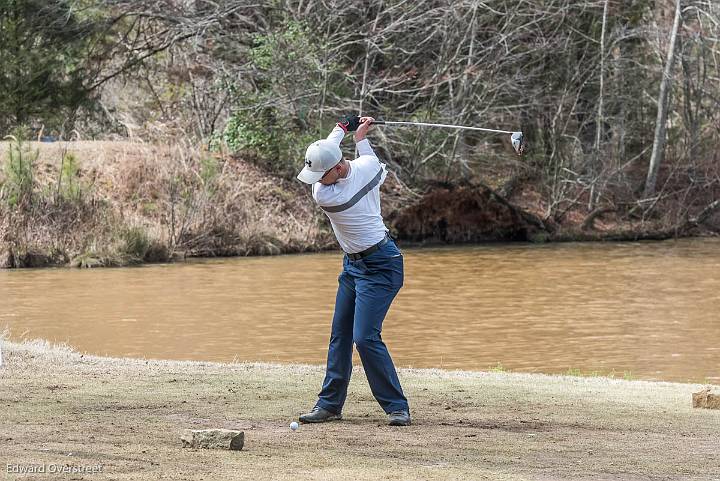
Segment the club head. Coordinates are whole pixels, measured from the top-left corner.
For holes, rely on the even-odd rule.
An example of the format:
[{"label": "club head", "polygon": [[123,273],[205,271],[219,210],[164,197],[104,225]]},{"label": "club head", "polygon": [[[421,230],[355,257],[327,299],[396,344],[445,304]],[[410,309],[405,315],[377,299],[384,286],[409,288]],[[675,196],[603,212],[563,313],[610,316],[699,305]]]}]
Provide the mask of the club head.
[{"label": "club head", "polygon": [[526,148],[526,144],[524,138],[523,132],[514,132],[511,136],[511,143],[515,152],[519,155],[524,155]]}]

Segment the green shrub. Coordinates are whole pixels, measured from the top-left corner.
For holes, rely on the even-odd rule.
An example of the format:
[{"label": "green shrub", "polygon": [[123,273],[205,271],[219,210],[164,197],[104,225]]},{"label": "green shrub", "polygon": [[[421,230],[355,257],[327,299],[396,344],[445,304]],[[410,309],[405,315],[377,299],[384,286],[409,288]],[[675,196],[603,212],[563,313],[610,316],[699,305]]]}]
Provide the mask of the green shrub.
[{"label": "green shrub", "polygon": [[119,253],[126,258],[126,263],[138,263],[143,261],[152,244],[147,232],[142,227],[131,227],[122,230],[120,236],[121,245],[120,246]]},{"label": "green shrub", "polygon": [[223,140],[232,151],[250,154],[249,157],[266,170],[288,177],[296,176],[296,171],[301,168],[305,150],[308,145],[322,136],[313,129],[304,132],[297,128],[290,128],[277,120],[278,115],[273,108],[266,108],[258,115],[254,115],[249,111],[240,111],[235,113],[229,121],[224,131]]},{"label": "green shrub", "polygon": [[71,202],[81,200],[86,189],[80,178],[80,166],[77,157],[71,153],[65,153],[62,159],[58,182],[58,195],[60,199]]},{"label": "green shrub", "polygon": [[233,151],[240,151],[250,149],[255,150],[263,154],[271,155],[276,153],[277,143],[272,131],[276,127],[271,115],[267,108],[263,115],[255,115],[248,111],[238,111],[229,119],[224,132],[223,139],[228,146]]},{"label": "green shrub", "polygon": [[294,176],[302,165],[306,145],[328,134],[324,125],[335,118],[322,118],[318,109],[322,99],[345,88],[340,67],[327,59],[326,50],[318,36],[313,34],[304,23],[293,20],[285,20],[280,28],[252,37],[253,45],[249,52],[250,62],[254,69],[253,91],[249,93],[247,88],[230,82],[228,88],[234,101],[235,110],[228,121],[222,135],[223,142],[234,152],[241,152],[268,171],[289,177]]},{"label": "green shrub", "polygon": [[199,176],[206,191],[211,197],[217,190],[217,180],[220,174],[220,164],[217,158],[211,157],[204,157],[200,159],[200,167]]},{"label": "green shrub", "polygon": [[169,260],[171,254],[168,246],[150,237],[144,228],[140,227],[130,227],[122,230],[120,234],[120,245],[113,265],[121,265],[138,264],[144,262],[163,262]]},{"label": "green shrub", "polygon": [[16,129],[14,135],[8,137],[10,141],[7,154],[4,165],[4,174],[5,178],[3,185],[4,196],[8,204],[12,207],[31,203],[35,180],[35,164],[39,155],[39,150],[33,150],[24,140],[26,133],[25,129]]}]

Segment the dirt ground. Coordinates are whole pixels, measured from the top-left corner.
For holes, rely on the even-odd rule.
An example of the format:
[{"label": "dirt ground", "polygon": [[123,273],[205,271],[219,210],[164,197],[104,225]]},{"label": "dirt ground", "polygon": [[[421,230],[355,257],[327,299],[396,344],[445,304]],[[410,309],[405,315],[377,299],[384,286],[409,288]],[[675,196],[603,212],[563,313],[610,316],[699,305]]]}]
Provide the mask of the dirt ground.
[{"label": "dirt ground", "polygon": [[[91,357],[41,342],[11,343],[4,340],[0,382],[0,479],[177,480],[211,479],[294,480],[301,479],[550,480],[720,480],[720,411],[692,409],[691,395],[700,385],[488,372],[454,372],[434,370],[401,370],[400,376],[411,404],[414,425],[404,428],[391,428],[371,395],[362,371],[355,372],[342,421],[323,425],[303,425],[294,433],[288,427],[298,414],[313,405],[324,371],[315,366],[148,361]],[[246,442],[244,451],[182,449],[179,436],[185,428],[237,428],[245,431]],[[44,467],[47,473],[17,474],[16,470]],[[50,473],[62,466],[71,473]]]}]

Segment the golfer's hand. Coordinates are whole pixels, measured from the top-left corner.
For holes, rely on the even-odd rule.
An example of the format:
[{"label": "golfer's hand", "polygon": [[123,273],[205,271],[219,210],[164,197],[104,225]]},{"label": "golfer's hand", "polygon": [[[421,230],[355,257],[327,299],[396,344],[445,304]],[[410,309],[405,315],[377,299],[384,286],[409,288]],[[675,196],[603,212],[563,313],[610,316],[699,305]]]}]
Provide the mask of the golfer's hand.
[{"label": "golfer's hand", "polygon": [[356,143],[364,139],[365,139],[366,135],[375,119],[371,117],[360,117],[360,124],[354,136]]},{"label": "golfer's hand", "polygon": [[358,127],[359,127],[361,119],[358,116],[349,114],[340,119],[340,120],[337,124],[337,126],[341,127],[346,133],[351,132],[355,132]]}]

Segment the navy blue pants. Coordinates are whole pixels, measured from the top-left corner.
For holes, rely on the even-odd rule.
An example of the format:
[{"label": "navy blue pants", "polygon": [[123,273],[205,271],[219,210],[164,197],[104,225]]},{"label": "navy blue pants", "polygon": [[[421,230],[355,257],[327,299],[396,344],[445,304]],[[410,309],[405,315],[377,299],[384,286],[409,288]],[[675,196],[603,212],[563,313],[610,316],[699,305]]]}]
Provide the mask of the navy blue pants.
[{"label": "navy blue pants", "polygon": [[401,410],[409,410],[408,402],[403,393],[392,359],[381,337],[382,324],[390,305],[403,284],[403,258],[394,241],[390,240],[378,250],[365,258],[354,261],[345,256],[343,262],[343,270],[340,275],[328,353],[326,375],[317,405],[334,413],[341,413],[345,401],[352,370],[352,347],[354,342],[361,360],[373,395],[386,413]]}]

